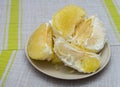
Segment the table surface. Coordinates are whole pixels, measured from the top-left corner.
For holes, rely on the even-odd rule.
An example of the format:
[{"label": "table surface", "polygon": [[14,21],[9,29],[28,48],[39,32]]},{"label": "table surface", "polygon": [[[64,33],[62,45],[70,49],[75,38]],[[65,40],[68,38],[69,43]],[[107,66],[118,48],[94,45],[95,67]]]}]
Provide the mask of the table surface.
[{"label": "table surface", "polygon": [[[0,83],[1,87],[120,87],[120,68],[119,70],[120,64],[120,13],[120,0],[0,0]],[[107,35],[107,38],[110,45],[111,51],[111,59],[108,65],[99,73],[91,77],[81,80],[75,80],[71,81],[56,79],[45,75],[39,72],[34,68],[32,66],[28,61],[25,55],[24,49],[27,39],[32,32],[43,22],[48,22],[56,11],[64,6],[68,5],[69,4],[74,4],[82,7],[85,8],[86,12],[87,12],[88,16],[95,15],[96,15],[101,19],[105,26]]]}]

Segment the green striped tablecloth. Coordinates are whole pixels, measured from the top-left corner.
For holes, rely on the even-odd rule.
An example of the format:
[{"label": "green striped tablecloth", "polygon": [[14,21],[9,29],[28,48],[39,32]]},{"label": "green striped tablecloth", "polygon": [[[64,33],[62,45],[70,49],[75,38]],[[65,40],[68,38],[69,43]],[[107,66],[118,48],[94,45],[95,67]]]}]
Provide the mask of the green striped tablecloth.
[{"label": "green striped tablecloth", "polygon": [[[120,87],[120,68],[119,70],[120,64],[120,0],[0,0],[0,86],[3,87]],[[89,17],[91,15],[97,14],[100,19],[102,20],[106,28],[107,36],[109,44],[110,42],[112,56],[111,54],[111,60],[109,64],[103,71],[96,75],[87,79],[82,80],[70,81],[65,81],[52,78],[42,74],[32,67],[31,65],[26,58],[24,50],[25,44],[28,37],[30,33],[36,29],[42,22],[46,22],[51,19],[52,15],[59,9],[64,6],[70,4],[75,4],[77,5],[85,8]]]}]

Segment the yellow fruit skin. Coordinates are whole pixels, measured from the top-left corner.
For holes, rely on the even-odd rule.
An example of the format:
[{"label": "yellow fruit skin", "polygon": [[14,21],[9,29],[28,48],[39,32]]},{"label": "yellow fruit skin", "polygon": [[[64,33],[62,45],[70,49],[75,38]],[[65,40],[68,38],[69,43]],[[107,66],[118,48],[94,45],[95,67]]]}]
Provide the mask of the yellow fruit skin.
[{"label": "yellow fruit skin", "polygon": [[67,37],[68,36],[74,32],[74,29],[78,22],[79,23],[80,22],[83,17],[84,19],[85,14],[86,14],[84,10],[85,9],[80,8],[79,6],[73,5],[69,5],[65,7],[59,11],[53,16],[52,20],[52,24],[55,29],[61,34],[62,34],[63,37]]},{"label": "yellow fruit skin", "polygon": [[30,38],[28,43],[27,50],[29,55],[32,59],[41,60],[49,60],[52,53],[52,43],[53,45],[52,38],[52,30],[50,26],[47,26],[44,22],[41,26],[40,24],[40,27],[34,32]]},{"label": "yellow fruit skin", "polygon": [[100,62],[97,58],[89,57],[83,57],[85,58],[81,58],[81,63],[82,67],[84,70],[84,72],[88,73],[95,72],[100,66]]}]

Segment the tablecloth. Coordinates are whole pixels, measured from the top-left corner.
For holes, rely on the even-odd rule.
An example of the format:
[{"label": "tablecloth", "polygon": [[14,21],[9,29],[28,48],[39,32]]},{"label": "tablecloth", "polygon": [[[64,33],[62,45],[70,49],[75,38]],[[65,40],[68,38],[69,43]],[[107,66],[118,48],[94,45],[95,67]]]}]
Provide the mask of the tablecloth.
[{"label": "tablecloth", "polygon": [[[0,86],[3,87],[120,87],[120,35],[120,0],[0,0]],[[43,22],[48,22],[51,18],[54,13],[58,10],[64,6],[68,5],[70,4],[74,4],[83,7],[86,11],[88,15],[89,16],[93,15],[97,15],[103,22],[106,29],[107,38],[110,45],[111,51],[111,60],[104,70],[103,70],[99,73],[91,77],[81,80],[68,81],[64,80],[56,79],[45,75],[35,69],[28,61],[25,55],[25,45],[28,38],[31,33]]]}]

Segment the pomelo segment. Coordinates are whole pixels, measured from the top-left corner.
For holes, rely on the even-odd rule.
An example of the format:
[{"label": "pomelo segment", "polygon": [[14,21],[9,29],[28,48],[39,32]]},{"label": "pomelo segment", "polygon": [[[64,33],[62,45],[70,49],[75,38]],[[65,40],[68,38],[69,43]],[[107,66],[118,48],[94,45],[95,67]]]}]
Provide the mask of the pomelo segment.
[{"label": "pomelo segment", "polygon": [[52,37],[52,28],[45,23],[43,23],[43,24],[39,26],[37,30],[33,33],[29,40],[28,44],[27,49],[29,55],[32,59],[41,60],[50,60],[50,57],[52,53],[52,44],[53,46]]},{"label": "pomelo segment", "polygon": [[95,72],[100,66],[100,62],[97,58],[91,57],[83,57],[82,59],[81,57],[81,62],[82,60],[81,65],[84,70],[84,72],[91,73],[91,72]]},{"label": "pomelo segment", "polygon": [[64,37],[67,37],[74,32],[74,29],[76,25],[80,22],[82,18],[84,18],[86,14],[83,8],[80,7],[75,5],[69,5],[63,8],[55,14],[52,18],[52,24],[55,29]]},{"label": "pomelo segment", "polygon": [[77,49],[77,47],[73,46],[71,46],[73,45],[69,43],[64,40],[65,39],[59,38],[59,39],[57,38],[53,41],[55,41],[54,47],[54,51],[60,60],[66,65],[74,69],[75,69],[80,72],[87,73],[95,72],[100,66],[100,58],[97,54],[93,53],[87,52],[81,49]]}]

